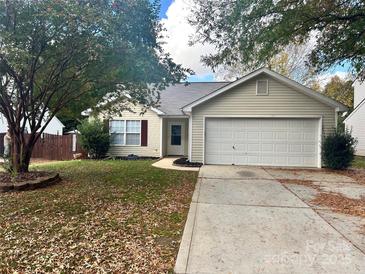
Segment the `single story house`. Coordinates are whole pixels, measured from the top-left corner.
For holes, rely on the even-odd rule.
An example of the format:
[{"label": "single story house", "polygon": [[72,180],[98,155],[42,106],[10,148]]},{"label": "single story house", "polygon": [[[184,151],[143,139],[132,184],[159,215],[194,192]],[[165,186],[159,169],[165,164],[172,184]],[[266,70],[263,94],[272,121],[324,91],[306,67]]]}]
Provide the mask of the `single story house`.
[{"label": "single story house", "polygon": [[142,117],[140,114],[141,106],[134,107],[135,113],[125,112],[109,121],[112,144],[109,152],[111,156],[123,156],[134,154],[141,156],[162,157],[170,155],[183,155],[193,162],[200,162],[206,164],[279,166],[321,167],[321,144],[324,137],[336,129],[338,112],[346,111],[346,106],[266,68],[260,68],[233,82],[215,82],[180,84],[170,86],[161,92],[161,100],[159,109],[150,108]]},{"label": "single story house", "polygon": [[347,129],[350,130],[353,137],[357,138],[358,143],[356,149],[356,155],[365,156],[365,83],[361,83],[360,81],[355,81],[354,86],[354,109],[349,116],[345,119],[344,123],[345,123]]},{"label": "single story house", "polygon": [[[65,127],[61,121],[55,116],[54,116],[46,127],[43,133],[45,133],[55,135],[63,135],[63,128]],[[8,129],[8,124],[5,118],[1,113],[0,116],[0,133],[6,133]],[[29,124],[27,124],[26,129],[29,133]],[[44,123],[41,124],[44,125]]]}]

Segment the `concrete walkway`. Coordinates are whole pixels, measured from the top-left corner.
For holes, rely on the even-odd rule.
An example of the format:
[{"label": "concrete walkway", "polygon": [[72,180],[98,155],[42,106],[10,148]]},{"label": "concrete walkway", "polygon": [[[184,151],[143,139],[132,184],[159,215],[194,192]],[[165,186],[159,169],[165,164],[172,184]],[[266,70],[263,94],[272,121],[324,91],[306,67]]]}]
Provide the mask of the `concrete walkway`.
[{"label": "concrete walkway", "polygon": [[177,159],[182,158],[180,157],[166,157],[152,164],[152,166],[159,168],[166,169],[178,170],[185,171],[199,171],[200,168],[196,167],[183,167],[174,165],[173,162]]},{"label": "concrete walkway", "polygon": [[365,273],[365,255],[338,232],[304,202],[282,185],[263,169],[258,167],[216,166],[203,166],[200,171],[198,184],[194,193],[175,268],[175,273],[331,273]]}]

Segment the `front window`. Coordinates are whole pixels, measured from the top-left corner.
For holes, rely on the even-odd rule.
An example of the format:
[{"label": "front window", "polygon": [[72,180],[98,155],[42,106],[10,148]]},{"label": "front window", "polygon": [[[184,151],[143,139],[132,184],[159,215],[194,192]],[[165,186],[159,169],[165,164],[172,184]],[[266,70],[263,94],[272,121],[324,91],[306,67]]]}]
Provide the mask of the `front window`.
[{"label": "front window", "polygon": [[139,145],[140,143],[141,124],[140,121],[127,120],[126,123],[126,145]]},{"label": "front window", "polygon": [[140,145],[141,127],[141,121],[139,120],[111,120],[110,122],[110,126],[111,144],[116,145]]}]

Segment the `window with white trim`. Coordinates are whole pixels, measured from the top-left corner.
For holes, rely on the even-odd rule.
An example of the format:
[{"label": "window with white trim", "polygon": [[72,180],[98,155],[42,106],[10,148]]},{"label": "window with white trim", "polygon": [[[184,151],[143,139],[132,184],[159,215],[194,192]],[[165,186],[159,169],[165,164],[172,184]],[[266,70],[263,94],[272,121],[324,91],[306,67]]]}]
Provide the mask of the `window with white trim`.
[{"label": "window with white trim", "polygon": [[133,145],[137,146],[141,145],[141,121],[139,120],[110,120],[110,128],[111,144],[114,145]]},{"label": "window with white trim", "polygon": [[268,81],[269,80],[257,80],[256,83],[256,95],[267,95],[269,94]]}]

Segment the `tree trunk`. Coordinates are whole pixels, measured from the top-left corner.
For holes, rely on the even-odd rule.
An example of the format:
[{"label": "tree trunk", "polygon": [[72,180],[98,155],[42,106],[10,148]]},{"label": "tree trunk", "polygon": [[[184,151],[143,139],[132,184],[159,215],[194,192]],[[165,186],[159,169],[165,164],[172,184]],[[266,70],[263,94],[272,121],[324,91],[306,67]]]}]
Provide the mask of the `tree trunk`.
[{"label": "tree trunk", "polygon": [[12,147],[12,165],[11,167],[12,171],[19,173],[24,173],[29,171],[29,166],[33,148],[34,148],[34,145],[32,140],[27,140],[24,135],[23,138],[13,138]]}]

